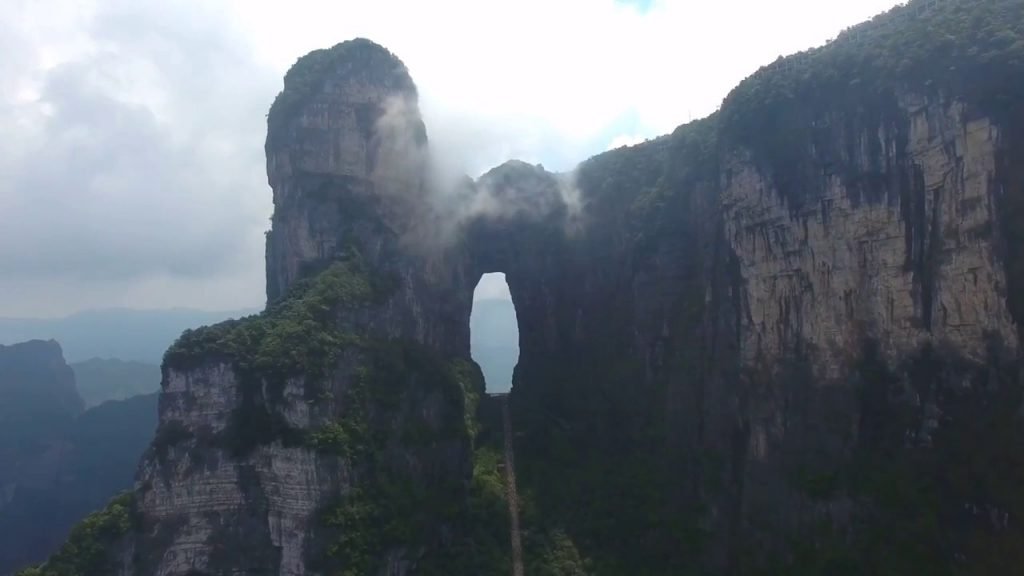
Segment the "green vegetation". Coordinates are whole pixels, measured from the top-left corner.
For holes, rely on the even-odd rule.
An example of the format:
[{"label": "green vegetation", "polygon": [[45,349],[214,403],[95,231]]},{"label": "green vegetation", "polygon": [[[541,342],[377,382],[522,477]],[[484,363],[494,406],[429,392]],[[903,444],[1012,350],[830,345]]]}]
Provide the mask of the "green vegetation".
[{"label": "green vegetation", "polygon": [[[368,275],[357,253],[346,258],[332,263],[317,275],[305,278],[296,283],[286,298],[271,306],[261,314],[185,332],[165,354],[164,365],[173,369],[187,369],[217,360],[230,361],[240,381],[241,402],[223,439],[237,453],[243,453],[256,446],[280,439],[291,445],[305,442],[304,434],[290,427],[270,405],[279,400],[288,378],[302,377],[309,393],[329,374],[344,351],[361,343],[359,338],[340,329],[337,321],[341,314],[371,301],[385,283]],[[263,396],[263,383],[267,385],[267,398]]]},{"label": "green vegetation", "polygon": [[[1024,559],[1024,530],[1010,519],[1024,513],[1024,501],[1019,488],[1024,479],[1024,423],[1017,412],[1023,396],[1017,363],[994,343],[989,360],[983,365],[961,358],[955,352],[926,348],[895,370],[886,366],[875,342],[867,342],[855,376],[860,393],[861,435],[852,459],[825,482],[799,486],[815,499],[835,497],[852,499],[860,505],[846,525],[823,520],[790,542],[789,556],[764,563],[762,551],[749,551],[744,573],[772,575],[871,574],[956,576],[1013,573]],[[914,397],[936,406],[943,416],[933,431],[924,432],[924,416]]]},{"label": "green vegetation", "polygon": [[460,507],[452,522],[456,536],[451,544],[433,552],[420,563],[419,573],[425,576],[438,576],[498,574],[506,573],[510,570],[511,564],[508,506],[505,497],[504,474],[500,467],[504,455],[496,447],[488,445],[475,450],[472,481],[470,487],[468,504]]},{"label": "green vegetation", "polygon": [[346,392],[344,402],[346,409],[343,417],[336,421],[329,422],[309,432],[306,439],[308,445],[319,452],[350,458],[362,458],[371,448],[371,437],[368,430],[367,414],[370,409],[367,396],[368,370],[362,369]]},{"label": "green vegetation", "polygon": [[[467,484],[452,481],[460,471],[451,451],[458,446],[469,450],[478,430],[476,411],[484,388],[479,368],[471,362],[445,359],[421,345],[404,341],[388,341],[352,336],[338,327],[344,314],[369,308],[392,284],[369,275],[356,255],[330,264],[325,270],[298,283],[286,297],[259,315],[185,333],[165,355],[165,364],[172,369],[187,369],[214,360],[229,361],[240,379],[241,401],[222,440],[237,453],[274,441],[310,446],[322,454],[342,457],[353,472],[353,489],[323,510],[321,538],[325,567],[334,574],[371,574],[387,550],[404,550],[409,558],[438,546],[438,526],[453,523],[465,513]],[[338,392],[321,386],[337,367],[343,352],[358,366],[337,405],[342,412],[310,431],[292,429],[275,408],[287,379],[300,376],[306,384],[306,397],[311,403]],[[166,429],[158,444],[162,450],[180,439],[174,427]],[[425,472],[423,459],[448,459],[450,463],[430,462]]]},{"label": "green vegetation", "polygon": [[341,534],[328,550],[328,554],[346,568],[339,573],[343,576],[358,576],[374,573],[374,564],[379,558],[379,553],[382,547],[382,519],[378,507],[361,490],[353,490],[340,504],[330,510],[323,519],[323,524],[328,527],[337,529]]},{"label": "green vegetation", "polygon": [[350,457],[353,443],[349,420],[341,422],[333,422],[320,427],[310,433],[308,440],[310,445],[318,451]]},{"label": "green vegetation", "polygon": [[360,348],[366,359],[352,387],[347,392],[345,416],[310,433],[309,442],[319,450],[347,457],[360,480],[350,493],[325,510],[322,523],[331,533],[326,546],[327,565],[343,574],[372,574],[386,550],[405,550],[411,559],[422,551],[439,548],[437,526],[455,524],[466,514],[466,485],[452,480],[458,469],[439,471],[440,477],[403,465],[411,452],[419,454],[418,458],[433,458],[422,451],[437,450],[436,457],[442,458],[454,446],[470,449],[476,432],[476,408],[483,386],[478,366],[462,360],[446,362],[431,351],[408,342],[367,342]]},{"label": "green vegetation", "polygon": [[55,555],[42,566],[21,571],[17,576],[93,576],[115,573],[113,553],[119,539],[129,532],[132,526],[133,494],[127,493],[114,498],[104,510],[89,515],[73,529],[67,541]]},{"label": "green vegetation", "polygon": [[[533,456],[527,467],[524,458],[517,460],[517,472],[520,468],[520,497],[523,505],[522,524],[528,535],[524,540],[524,554],[531,567],[527,572],[541,574],[593,574],[612,575],[632,573],[663,576],[693,574],[698,565],[705,536],[699,525],[704,515],[695,501],[689,507],[678,502],[678,487],[672,485],[674,476],[657,458],[667,458],[650,444],[632,454],[628,448],[611,449],[601,456],[598,445],[578,439],[571,443],[558,441],[558,454],[543,463]],[[568,457],[563,450],[571,446],[578,447],[583,454]]]},{"label": "green vegetation", "polygon": [[229,358],[240,373],[256,373],[269,380],[301,375],[310,378],[322,378],[333,366],[340,352],[357,338],[339,330],[335,325],[339,312],[344,308],[368,301],[373,294],[374,286],[357,256],[333,263],[319,275],[301,280],[292,288],[287,298],[257,315],[185,332],[167,351],[164,358],[165,365],[174,368],[192,367],[214,358]]},{"label": "green vegetation", "polygon": [[561,530],[556,529],[546,536],[545,540],[538,548],[540,552],[538,557],[529,559],[527,563],[529,567],[526,571],[537,576],[586,576],[592,573],[591,562],[583,558],[570,538]]},{"label": "green vegetation", "polygon": [[[906,132],[895,102],[896,94],[906,92],[929,96],[942,95],[949,101],[959,98],[997,119],[1005,116],[1024,95],[1024,5],[1017,0],[943,1],[926,8],[924,0],[916,0],[848,30],[832,43],[775,62],[742,82],[724,101],[720,116],[722,133],[730,142],[748,148],[789,200],[797,205],[821,171],[812,161],[833,165],[833,170],[850,179],[864,174],[852,174],[841,164],[858,146],[849,130],[855,126],[886,127],[891,135]],[[882,148],[870,137],[867,141],[872,157],[881,172]],[[837,146],[842,134],[848,140]]]},{"label": "green vegetation", "polygon": [[466,360],[458,359],[450,366],[455,380],[458,384],[463,406],[464,422],[465,432],[471,439],[475,439],[480,431],[477,416],[482,390],[481,374],[478,365]]}]

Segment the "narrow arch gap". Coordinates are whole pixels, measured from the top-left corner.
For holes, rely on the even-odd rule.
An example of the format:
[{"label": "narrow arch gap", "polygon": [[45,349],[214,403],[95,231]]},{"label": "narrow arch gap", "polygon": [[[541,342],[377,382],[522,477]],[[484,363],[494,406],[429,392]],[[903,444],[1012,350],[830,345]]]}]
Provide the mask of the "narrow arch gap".
[{"label": "narrow arch gap", "polygon": [[474,360],[481,366],[486,382],[486,392],[491,393],[509,392],[511,388],[513,372],[519,357],[519,334],[517,318],[504,273],[489,273],[483,275],[475,289],[473,305],[470,320],[471,354]]}]

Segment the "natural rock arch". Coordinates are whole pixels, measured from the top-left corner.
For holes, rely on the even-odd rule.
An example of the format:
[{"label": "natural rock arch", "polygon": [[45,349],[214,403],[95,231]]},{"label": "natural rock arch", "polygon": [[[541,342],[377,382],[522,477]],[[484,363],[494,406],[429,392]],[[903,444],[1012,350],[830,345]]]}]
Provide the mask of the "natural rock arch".
[{"label": "natural rock arch", "polygon": [[[879,49],[853,59],[842,38],[785,66],[761,70],[732,91],[717,114],[640,145],[607,152],[580,164],[570,184],[536,166],[509,162],[476,181],[445,187],[433,180],[414,85],[399,59],[365,39],[303,57],[292,69],[268,119],[267,160],[276,213],[267,240],[268,310],[258,317],[186,333],[165,357],[158,438],[141,465],[134,506],[140,526],[110,547],[126,574],[318,573],[337,568],[427,574],[438,562],[480,575],[506,569],[472,564],[486,530],[452,531],[484,493],[476,492],[479,374],[469,361],[469,318],[474,288],[483,272],[504,271],[517,309],[522,344],[512,400],[520,494],[532,500],[526,563],[552,557],[578,565],[589,555],[600,574],[747,573],[840,565],[856,573],[934,571],[965,561],[980,573],[1012,572],[1022,539],[1020,526],[990,518],[1024,517],[1016,489],[1023,482],[1020,367],[1021,197],[1024,74],[1013,38],[1019,1],[945,2],[925,19],[900,6],[887,15],[908,33],[872,35]],[[990,52],[976,51],[962,28],[935,35],[930,28],[971,20],[1002,31]],[[959,56],[916,63],[925,75],[902,78],[903,58],[947,54],[947,42],[960,43]],[[911,54],[898,43],[908,37],[927,46]],[[899,508],[886,508],[890,494],[902,495]]]}]

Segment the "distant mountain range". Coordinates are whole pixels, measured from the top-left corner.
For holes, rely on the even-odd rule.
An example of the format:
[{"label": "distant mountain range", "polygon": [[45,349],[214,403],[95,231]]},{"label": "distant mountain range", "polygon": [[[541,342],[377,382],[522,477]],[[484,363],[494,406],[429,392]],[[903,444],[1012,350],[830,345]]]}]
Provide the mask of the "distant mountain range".
[{"label": "distant mountain range", "polygon": [[486,381],[487,391],[492,392],[507,392],[511,387],[514,368],[518,361],[519,349],[517,317],[513,303],[506,299],[485,299],[474,302],[471,318],[471,350],[473,358],[481,367]]},{"label": "distant mountain range", "polygon": [[[109,401],[83,411],[83,401],[76,389],[75,371],[64,362],[58,342],[37,340],[0,347],[0,536],[0,576],[19,567],[45,559],[65,538],[70,528],[86,514],[100,507],[114,494],[131,486],[139,458],[150,442],[156,429],[158,396],[155,392],[119,401]],[[87,362],[98,378],[103,373],[112,374],[113,387],[93,386],[101,394],[127,394],[136,389],[156,389],[160,383],[157,367],[112,361]],[[147,384],[134,385],[128,382],[134,370]],[[151,381],[156,370],[156,382]]]},{"label": "distant mountain range", "polygon": [[[0,346],[0,533],[6,535],[0,545],[0,574],[46,557],[63,541],[72,525],[121,490],[130,487],[137,462],[151,440],[157,423],[157,402],[161,376],[159,366],[164,350],[186,329],[257,312],[253,310],[210,312],[183,309],[148,311],[116,310],[94,310],[55,320],[0,319],[0,343],[36,339],[11,346]],[[483,368],[489,391],[509,391],[519,350],[516,314],[512,302],[505,299],[476,300],[471,318],[472,356]]]},{"label": "distant mountain range", "polygon": [[181,308],[156,310],[106,309],[86,311],[57,319],[0,318],[0,344],[11,344],[31,340],[55,340],[60,343],[67,361],[73,363],[86,361],[95,358],[113,358],[159,365],[164,352],[184,330],[256,313],[259,309],[244,309],[225,311],[209,311]]},{"label": "distant mountain range", "polygon": [[75,376],[78,391],[87,409],[110,400],[123,400],[137,395],[153,393],[159,391],[161,376],[159,364],[115,359],[94,358],[86,361],[69,364]]},{"label": "distant mountain range", "polygon": [[[159,310],[105,309],[86,311],[62,318],[42,319],[0,318],[0,344],[11,344],[35,339],[56,341],[60,343],[65,358],[74,370],[79,391],[87,407],[109,399],[120,399],[157,390],[160,378],[158,367],[164,352],[184,330],[257,313],[255,308],[221,311],[211,311],[177,308]],[[518,332],[514,306],[509,299],[482,299],[474,303],[471,325],[473,358],[481,365],[490,391],[507,391],[511,386],[513,369],[518,359]]]}]

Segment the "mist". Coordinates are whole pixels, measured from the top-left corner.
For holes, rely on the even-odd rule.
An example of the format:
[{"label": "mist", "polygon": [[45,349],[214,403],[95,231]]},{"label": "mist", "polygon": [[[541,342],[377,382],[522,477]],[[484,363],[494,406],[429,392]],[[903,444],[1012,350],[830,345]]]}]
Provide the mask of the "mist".
[{"label": "mist", "polygon": [[[535,0],[519,2],[496,27],[491,10],[472,2],[452,1],[423,5],[385,1],[373,5],[303,0],[287,5],[242,3],[231,0],[142,3],[125,0],[6,0],[0,27],[3,82],[0,100],[0,234],[0,316],[60,316],[86,309],[107,307],[231,309],[262,305],[264,292],[263,239],[272,209],[263,156],[266,114],[287,69],[300,55],[360,35],[386,46],[404,61],[417,84],[433,163],[447,183],[465,175],[473,180],[510,158],[540,165],[569,179],[562,195],[568,207],[579,206],[570,175],[579,161],[607,149],[666,133],[682,122],[711,113],[734,84],[776,56],[819,44],[846,26],[896,4],[891,0],[857,2],[790,0],[765,5],[733,0],[717,3],[629,2],[568,0],[555,6]],[[482,190],[456,220],[495,213],[493,191]],[[440,13],[457,15],[439,28],[422,26]],[[577,25],[585,12],[588,26]]]}]

